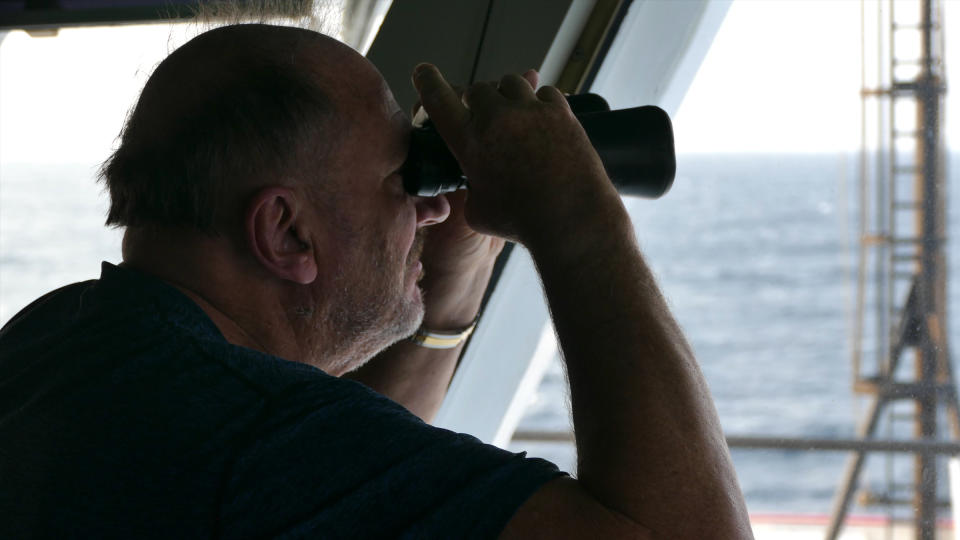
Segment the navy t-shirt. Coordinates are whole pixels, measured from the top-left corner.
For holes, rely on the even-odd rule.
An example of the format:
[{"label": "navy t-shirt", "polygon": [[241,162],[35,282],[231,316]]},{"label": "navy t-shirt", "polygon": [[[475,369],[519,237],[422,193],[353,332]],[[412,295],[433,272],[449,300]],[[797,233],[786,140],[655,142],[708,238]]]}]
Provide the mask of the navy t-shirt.
[{"label": "navy t-shirt", "polygon": [[33,302],[0,330],[0,537],[192,538],[196,537],[443,538],[495,538],[519,506],[544,483],[561,474],[551,463],[489,446],[470,436],[431,427],[394,402],[360,384],[332,377],[317,369],[228,343],[203,311],[175,288],[142,273],[104,263],[101,278],[64,287]]}]

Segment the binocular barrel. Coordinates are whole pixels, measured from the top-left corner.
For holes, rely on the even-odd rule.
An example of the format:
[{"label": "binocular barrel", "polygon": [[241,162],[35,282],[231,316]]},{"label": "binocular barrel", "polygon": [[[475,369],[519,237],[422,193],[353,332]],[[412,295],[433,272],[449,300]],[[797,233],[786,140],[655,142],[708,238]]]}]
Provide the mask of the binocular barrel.
[{"label": "binocular barrel", "polygon": [[[672,126],[668,115],[660,107],[648,106],[611,111],[603,98],[593,93],[567,96],[571,109],[580,122],[602,161],[609,177],[620,194],[656,199],[668,191],[675,177],[676,165]],[[453,156],[431,122],[427,120],[422,126],[414,128],[408,158],[404,168],[404,187],[411,195],[434,196],[466,187],[467,180]]]}]

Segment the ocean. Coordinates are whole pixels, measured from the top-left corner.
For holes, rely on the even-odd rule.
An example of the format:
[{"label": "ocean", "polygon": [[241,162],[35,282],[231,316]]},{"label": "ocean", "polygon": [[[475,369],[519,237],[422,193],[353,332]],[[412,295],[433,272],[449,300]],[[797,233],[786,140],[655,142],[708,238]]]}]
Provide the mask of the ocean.
[{"label": "ocean", "polygon": [[[868,402],[852,394],[851,341],[857,241],[856,156],[844,154],[796,155],[680,155],[676,181],[671,191],[658,201],[627,199],[642,248],[702,365],[726,432],[731,435],[780,435],[788,437],[851,437]],[[35,297],[64,284],[98,277],[100,260],[119,262],[121,233],[103,227],[107,200],[94,179],[95,164],[1,164],[0,169],[0,326]],[[828,513],[846,455],[840,452],[733,449],[733,457],[751,512]],[[559,359],[549,369],[519,428],[534,430],[569,430],[568,397]],[[881,489],[887,469],[904,482],[912,471],[906,457],[889,465],[882,456],[868,459],[866,482]],[[548,443],[515,445],[511,448],[550,458],[566,470],[574,470],[575,457],[571,445]],[[960,251],[953,237],[947,243],[951,281],[958,275]],[[949,185],[954,194],[960,180],[958,155]],[[949,311],[959,308],[956,288],[949,289]],[[958,317],[949,318],[949,336],[956,336]],[[958,229],[956,211],[950,213],[950,232]]]}]

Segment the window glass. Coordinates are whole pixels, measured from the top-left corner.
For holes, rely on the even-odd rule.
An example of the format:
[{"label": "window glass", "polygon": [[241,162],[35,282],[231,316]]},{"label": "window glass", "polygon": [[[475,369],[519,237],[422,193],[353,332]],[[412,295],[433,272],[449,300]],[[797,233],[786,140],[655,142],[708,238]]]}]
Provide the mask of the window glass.
[{"label": "window glass", "polygon": [[[99,261],[119,262],[122,232],[102,227],[109,201],[95,180],[99,166],[113,150],[126,116],[155,66],[180,45],[204,30],[206,25],[190,23],[61,29],[54,36],[34,37],[22,31],[0,32],[0,181],[0,326],[35,298],[57,287],[99,276]],[[389,7],[390,0],[343,0],[316,2],[317,14],[308,24],[335,35],[362,52],[369,47]]]},{"label": "window glass", "polygon": [[[854,438],[871,401],[854,393],[852,360],[860,217],[858,184],[861,108],[861,2],[737,1],[731,7],[674,120],[678,167],[674,188],[660,200],[625,199],[643,251],[696,352],[717,405],[726,435],[827,438]],[[808,522],[823,528],[844,469],[847,453],[803,450],[733,448],[733,456],[755,525],[761,527],[782,514],[815,516]],[[564,373],[558,357],[546,374],[519,426],[511,448],[553,459],[568,470],[575,470],[575,450],[570,442],[552,442],[570,429],[569,406]],[[913,478],[912,458],[902,453],[891,462],[882,454],[873,454],[861,482],[871,495],[907,499],[910,491],[887,491],[891,484],[909,484]],[[953,167],[948,167],[950,192],[958,188],[960,135],[953,98],[947,96],[945,128]],[[852,514],[911,517],[910,506],[853,506]],[[945,1],[946,36],[960,32],[960,7]],[[945,56],[948,76],[960,66],[960,46],[947,40]],[[958,275],[958,245],[948,233],[949,281]],[[912,426],[879,429],[877,438],[911,438]],[[864,347],[872,348],[871,300],[868,295]],[[948,313],[960,308],[956,287],[949,288]],[[949,336],[958,336],[958,317],[949,317]],[[912,409],[908,403],[896,405],[896,416],[906,416]],[[946,467],[940,467],[941,494],[946,496]],[[956,231],[956,212],[950,212],[948,232]],[[867,58],[876,58],[875,43],[868,44]],[[941,434],[949,435],[948,424],[940,419]],[[631,70],[627,61],[616,69]],[[905,7],[918,10],[918,1]]]},{"label": "window glass", "polygon": [[[644,251],[701,361],[727,434],[830,438],[851,437],[868,404],[853,394],[850,356],[859,208],[855,186],[860,138],[859,2],[735,1],[674,121],[679,169],[673,190],[658,201],[626,200]],[[107,201],[94,180],[97,166],[110,153],[128,110],[151,70],[167,53],[196,32],[187,24],[62,30],[57,37],[33,38],[21,32],[9,32],[0,45],[0,326],[32,300],[53,288],[99,275],[99,260],[118,262],[120,233],[102,227]],[[734,458],[752,514],[780,512],[827,514],[846,456],[838,452],[734,449]],[[570,428],[564,372],[558,360],[551,365],[520,426],[520,431],[568,432]],[[345,22],[344,36],[362,51],[368,46],[390,2],[356,2],[354,26]],[[890,465],[881,456],[868,461],[867,482],[879,494],[889,479],[908,481],[912,464],[903,456]],[[569,443],[517,441],[512,447],[552,459],[567,470],[575,470],[574,450]],[[960,151],[960,108],[948,93],[945,127],[951,153]],[[960,6],[945,1],[946,35],[960,35]],[[947,40],[947,75],[957,71],[960,41]],[[949,235],[948,252],[951,280],[960,267],[956,241]],[[948,184],[955,191],[960,170],[954,157]],[[948,311],[959,307],[955,287],[949,289]],[[948,335],[959,336],[958,317],[950,317]],[[957,230],[953,211],[948,231]]]},{"label": "window glass", "polygon": [[0,44],[0,251],[0,325],[32,300],[55,287],[99,276],[99,261],[119,262],[121,233],[103,226],[108,201],[95,180],[98,165],[109,155],[127,114],[153,67],[189,34],[185,25],[145,25],[104,28],[62,29],[56,37],[33,37],[19,30],[8,33]]}]

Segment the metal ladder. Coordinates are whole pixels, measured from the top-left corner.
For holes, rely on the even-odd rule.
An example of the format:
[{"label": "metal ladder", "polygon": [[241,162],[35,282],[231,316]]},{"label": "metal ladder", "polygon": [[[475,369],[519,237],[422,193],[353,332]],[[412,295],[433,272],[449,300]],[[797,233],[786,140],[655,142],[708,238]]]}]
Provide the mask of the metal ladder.
[{"label": "metal ladder", "polygon": [[[867,3],[863,2],[864,48],[862,104],[863,115],[860,188],[860,226],[861,236],[853,349],[854,391],[874,397],[857,433],[860,439],[873,439],[884,414],[892,426],[905,417],[894,412],[893,402],[913,401],[915,414],[907,415],[915,437],[928,440],[938,438],[937,411],[941,404],[950,412],[955,438],[960,434],[956,389],[948,354],[945,320],[945,178],[940,130],[942,97],[944,93],[942,7],[939,0],[887,1],[868,4],[876,9],[877,65],[870,75],[866,60]],[[889,474],[885,493],[863,497],[862,502],[887,505],[889,517],[894,518],[893,506],[906,503],[915,506],[916,538],[933,539],[935,525],[937,470],[935,453],[917,453],[915,478],[904,486],[913,493],[912,498],[899,496],[904,483],[897,484]],[[848,460],[842,484],[837,493],[827,538],[834,539],[840,532],[866,458],[866,449],[855,451]],[[873,354],[864,349],[866,327],[873,322]],[[870,155],[870,135],[876,135],[875,155]],[[913,371],[905,375],[909,367],[902,359],[912,359]],[[870,102],[876,106],[874,114],[867,113]],[[899,431],[892,427],[890,437]]]}]

